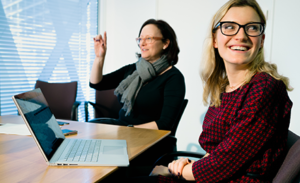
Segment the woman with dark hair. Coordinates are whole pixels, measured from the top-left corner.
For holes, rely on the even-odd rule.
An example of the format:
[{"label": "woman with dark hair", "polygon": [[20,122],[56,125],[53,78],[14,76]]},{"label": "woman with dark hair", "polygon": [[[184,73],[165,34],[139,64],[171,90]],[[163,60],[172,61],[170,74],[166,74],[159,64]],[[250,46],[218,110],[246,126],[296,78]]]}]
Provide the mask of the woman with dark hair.
[{"label": "woman with dark hair", "polygon": [[123,67],[109,74],[102,75],[102,71],[107,47],[107,43],[106,31],[103,36],[99,35],[94,38],[94,45],[96,57],[92,68],[90,80],[90,87],[99,90],[115,89],[115,93],[123,106],[119,113],[119,119],[100,119],[95,122],[135,127],[140,128],[156,129],[171,130],[174,121],[183,101],[185,93],[185,85],[184,78],[180,71],[174,66],[178,61],[178,56],[179,50],[176,35],[173,29],[165,21],[150,19],[143,24],[139,32],[139,36],[136,40],[141,52],[138,56],[139,60],[135,63]]}]

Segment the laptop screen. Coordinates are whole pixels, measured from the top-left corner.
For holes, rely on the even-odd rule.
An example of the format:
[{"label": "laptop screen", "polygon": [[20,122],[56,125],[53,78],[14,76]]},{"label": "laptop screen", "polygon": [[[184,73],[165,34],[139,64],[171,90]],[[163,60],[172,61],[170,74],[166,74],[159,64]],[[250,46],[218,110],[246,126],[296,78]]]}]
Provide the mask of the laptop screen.
[{"label": "laptop screen", "polygon": [[39,88],[34,90],[14,96],[15,100],[18,104],[19,108],[25,117],[33,133],[41,147],[44,152],[45,156],[50,160],[56,150],[65,138],[62,132],[43,95]]}]

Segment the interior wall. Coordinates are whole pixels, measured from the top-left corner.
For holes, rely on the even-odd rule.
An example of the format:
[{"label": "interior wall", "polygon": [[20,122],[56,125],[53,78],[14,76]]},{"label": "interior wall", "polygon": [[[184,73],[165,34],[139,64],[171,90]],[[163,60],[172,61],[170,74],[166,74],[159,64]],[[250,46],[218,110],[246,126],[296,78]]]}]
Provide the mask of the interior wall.
[{"label": "interior wall", "polygon": [[289,95],[293,103],[291,119],[290,130],[300,135],[300,81],[299,83],[300,74],[299,70],[300,66],[300,59],[298,53],[300,38],[297,34],[300,29],[300,24],[296,23],[299,21],[300,13],[299,9],[300,5],[300,0],[289,0],[288,2],[283,0],[275,0],[274,5],[274,18],[272,48],[272,54],[271,61],[277,64],[279,72],[290,79],[290,84],[294,89]]},{"label": "interior wall", "polygon": [[[100,34],[107,30],[108,36],[108,47],[104,73],[108,73],[125,65],[137,61],[135,53],[139,51],[135,41],[141,26],[147,19],[152,18],[162,19],[168,22],[173,28],[177,35],[180,48],[179,61],[176,67],[180,69],[185,78],[186,86],[186,97],[189,101],[181,120],[177,131],[178,145],[178,150],[188,150],[201,152],[202,150],[198,144],[198,138],[202,130],[202,123],[207,107],[202,104],[202,84],[199,75],[199,70],[203,44],[208,31],[208,26],[213,15],[227,0],[202,1],[196,0],[125,0],[100,0]],[[299,77],[299,73],[295,69],[300,65],[296,49],[299,48],[298,44],[300,37],[296,36],[292,33],[287,32],[287,30],[297,31],[300,25],[296,23],[299,16],[297,9],[300,5],[297,0],[291,0],[288,4],[283,0],[258,0],[268,18],[267,23],[265,46],[266,61],[267,60],[277,64],[280,73],[290,78],[291,84],[295,89],[289,95],[294,104],[292,112],[290,129],[294,132],[300,135],[300,113],[297,112],[300,106],[299,92],[300,82],[296,82]],[[291,27],[291,29],[286,28]]]},{"label": "interior wall", "polygon": [[156,0],[100,0],[100,19],[99,17],[100,24],[99,29],[99,34],[103,34],[105,30],[107,33],[107,50],[104,68],[104,73],[108,73],[113,71],[123,66],[136,62],[137,60],[136,54],[139,50],[139,49],[135,40],[138,36],[139,31],[142,24],[147,20],[151,18],[156,18],[156,7],[157,5]]}]

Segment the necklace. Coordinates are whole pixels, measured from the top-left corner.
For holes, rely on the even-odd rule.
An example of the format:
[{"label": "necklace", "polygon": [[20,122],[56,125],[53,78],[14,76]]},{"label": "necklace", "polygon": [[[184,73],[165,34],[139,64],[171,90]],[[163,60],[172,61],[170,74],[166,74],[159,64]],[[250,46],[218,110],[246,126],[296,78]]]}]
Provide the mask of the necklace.
[{"label": "necklace", "polygon": [[[244,80],[239,84],[232,86],[230,86],[230,83],[227,85],[229,89],[228,93],[229,92],[233,91],[238,88],[246,82],[246,79]],[[256,74],[254,73],[249,77],[251,77]]]},{"label": "necklace", "polygon": [[229,92],[233,91],[239,87],[243,84],[244,84],[246,80],[243,80],[242,82],[236,85],[232,86],[231,87],[229,83],[228,86],[230,90],[227,92]]}]

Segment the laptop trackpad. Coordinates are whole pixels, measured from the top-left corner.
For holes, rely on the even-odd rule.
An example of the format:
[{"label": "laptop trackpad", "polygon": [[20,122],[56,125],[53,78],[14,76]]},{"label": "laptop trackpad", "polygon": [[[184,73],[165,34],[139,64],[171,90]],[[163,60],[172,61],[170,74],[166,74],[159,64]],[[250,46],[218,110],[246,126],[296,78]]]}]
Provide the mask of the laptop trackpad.
[{"label": "laptop trackpad", "polygon": [[127,155],[127,145],[126,140],[108,140],[104,139],[106,140],[102,140],[101,145],[101,149],[100,154],[106,155],[110,155],[114,156],[119,155]]},{"label": "laptop trackpad", "polygon": [[121,155],[125,153],[126,152],[124,147],[122,146],[107,146],[107,145],[103,147],[103,154],[116,155]]},{"label": "laptop trackpad", "polygon": [[129,161],[127,151],[127,147],[126,140],[102,140],[101,146],[101,150],[99,156],[99,160],[103,165],[107,165],[109,166],[113,165],[118,166],[127,166],[129,165]]}]

